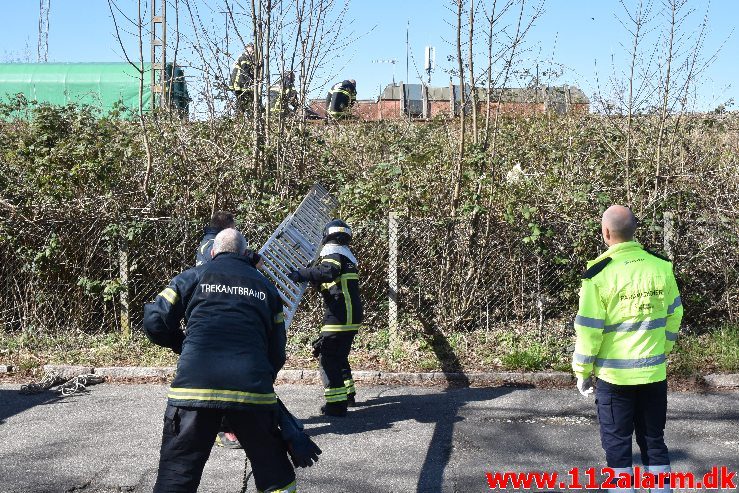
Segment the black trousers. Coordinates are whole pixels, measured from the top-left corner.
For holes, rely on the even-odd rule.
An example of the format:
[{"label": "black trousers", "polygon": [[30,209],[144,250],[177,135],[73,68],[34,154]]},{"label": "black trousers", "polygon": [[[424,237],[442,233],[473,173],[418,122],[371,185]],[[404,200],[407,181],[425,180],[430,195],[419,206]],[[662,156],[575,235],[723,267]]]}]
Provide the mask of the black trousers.
[{"label": "black trousers", "polygon": [[325,388],[325,395],[327,402],[346,405],[347,399],[346,381],[352,381],[350,392],[353,391],[353,379],[348,358],[356,331],[347,331],[345,332],[323,332],[320,359],[320,372],[322,381]]},{"label": "black trousers", "polygon": [[607,465],[614,468],[632,467],[632,435],[636,433],[636,440],[641,452],[641,459],[644,466],[661,466],[670,464],[668,449],[664,441],[664,430],[666,422],[667,398],[667,381],[638,385],[616,385],[597,379],[596,400],[602,446],[606,453]]},{"label": "black trousers", "polygon": [[247,456],[251,462],[255,482],[258,489],[265,492],[282,491],[294,483],[295,475],[277,426],[278,418],[277,409],[252,409],[240,411],[177,407],[168,405],[165,412],[158,474],[154,489],[154,493],[189,493],[197,491],[204,468],[223,418],[226,417],[235,434],[244,448]]}]

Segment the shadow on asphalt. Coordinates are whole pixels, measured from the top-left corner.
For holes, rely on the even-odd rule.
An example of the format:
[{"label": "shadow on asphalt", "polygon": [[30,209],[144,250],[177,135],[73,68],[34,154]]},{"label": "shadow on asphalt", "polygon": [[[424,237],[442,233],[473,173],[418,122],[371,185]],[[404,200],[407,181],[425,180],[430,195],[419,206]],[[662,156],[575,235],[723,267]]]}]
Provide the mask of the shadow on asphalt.
[{"label": "shadow on asphalt", "polygon": [[410,420],[434,424],[434,429],[422,468],[419,472],[417,491],[443,491],[443,475],[452,453],[454,424],[465,419],[459,415],[459,410],[468,403],[496,399],[517,389],[510,387],[499,387],[495,388],[481,388],[447,389],[443,394],[378,396],[357,403],[356,407],[351,409],[348,418],[329,418],[322,416],[301,420],[305,424],[319,424],[308,431],[312,437],[326,433],[349,435],[364,432],[391,429],[394,423]]},{"label": "shadow on asphalt", "polygon": [[31,408],[39,405],[43,405],[59,401],[61,398],[52,392],[48,391],[37,394],[28,395],[20,394],[18,390],[0,389],[0,425],[4,423],[7,418],[23,412]]}]

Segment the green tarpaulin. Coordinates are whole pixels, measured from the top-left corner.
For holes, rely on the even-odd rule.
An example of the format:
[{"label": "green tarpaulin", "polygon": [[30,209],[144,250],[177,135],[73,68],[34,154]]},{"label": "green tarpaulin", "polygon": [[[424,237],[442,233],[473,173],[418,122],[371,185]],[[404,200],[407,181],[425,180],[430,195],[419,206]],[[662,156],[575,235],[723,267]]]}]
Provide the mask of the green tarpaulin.
[{"label": "green tarpaulin", "polygon": [[[10,63],[0,65],[0,100],[7,100],[21,94],[29,100],[58,105],[73,103],[94,106],[104,112],[110,111],[119,100],[128,108],[138,109],[140,72],[128,63],[68,63],[64,64],[50,63]],[[177,66],[172,91],[172,100],[173,106],[186,112],[189,99],[182,69]],[[146,110],[151,109],[151,63],[144,63],[143,105]],[[167,71],[171,73],[171,63]]]}]

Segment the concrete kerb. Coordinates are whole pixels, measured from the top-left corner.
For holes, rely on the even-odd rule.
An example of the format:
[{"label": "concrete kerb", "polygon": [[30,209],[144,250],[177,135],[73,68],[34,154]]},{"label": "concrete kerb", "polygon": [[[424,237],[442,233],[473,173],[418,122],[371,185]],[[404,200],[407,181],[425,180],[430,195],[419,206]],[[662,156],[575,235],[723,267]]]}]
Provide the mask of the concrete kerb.
[{"label": "concrete kerb", "polygon": [[170,378],[174,376],[175,372],[175,367],[103,367],[94,369],[94,374],[112,379],[141,378]]},{"label": "concrete kerb", "polygon": [[[356,382],[375,384],[427,385],[457,384],[466,385],[545,385],[565,386],[573,384],[574,378],[570,373],[562,372],[480,372],[460,373],[438,372],[388,372],[359,370],[352,373]],[[67,365],[46,365],[42,368],[47,372],[56,372],[66,379],[82,374],[93,374],[106,377],[111,380],[140,379],[153,378],[162,379],[171,378],[175,372],[175,367],[101,367],[97,368]],[[303,369],[286,369],[280,371],[277,378],[277,383],[295,383],[312,384],[320,382],[320,375],[318,371]],[[719,389],[739,388],[739,374],[711,374],[702,377],[707,387]],[[12,367],[0,364],[0,373],[12,373]]]},{"label": "concrete kerb", "polygon": [[61,377],[66,379],[70,379],[79,375],[86,374],[91,374],[95,372],[93,367],[69,365],[44,365],[43,369],[45,373],[57,373]]},{"label": "concrete kerb", "polygon": [[735,373],[736,374],[710,374],[703,377],[704,381],[709,387],[716,388],[739,388],[739,374]]}]

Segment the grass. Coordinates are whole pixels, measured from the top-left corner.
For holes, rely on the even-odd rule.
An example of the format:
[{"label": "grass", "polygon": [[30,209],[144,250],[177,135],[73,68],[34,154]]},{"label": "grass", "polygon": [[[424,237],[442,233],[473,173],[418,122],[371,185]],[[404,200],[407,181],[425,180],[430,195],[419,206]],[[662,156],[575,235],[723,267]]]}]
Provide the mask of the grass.
[{"label": "grass", "polygon": [[[432,340],[416,331],[399,333],[394,337],[386,330],[359,332],[350,358],[354,369],[415,372],[439,371],[451,367],[450,362],[469,372],[505,370],[518,371],[569,371],[574,336],[563,323],[554,323],[540,331],[529,327],[507,328],[488,331],[460,332]],[[128,339],[117,333],[97,334],[46,335],[23,333],[13,334],[0,332],[0,364],[14,366],[16,376],[40,376],[44,364],[67,364],[98,367],[107,366],[175,366],[177,358],[171,351],[153,345],[140,333],[136,332]],[[668,374],[679,377],[720,372],[739,372],[739,326],[726,325],[699,335],[682,333],[669,361]],[[288,361],[285,368],[317,368],[317,363],[310,353],[310,341],[317,335],[298,331],[290,335],[288,343]]]},{"label": "grass", "polygon": [[689,376],[698,374],[717,373],[734,373],[739,372],[739,326],[733,325],[726,325],[701,335],[681,334],[677,342],[668,367],[671,374],[682,376]]}]

